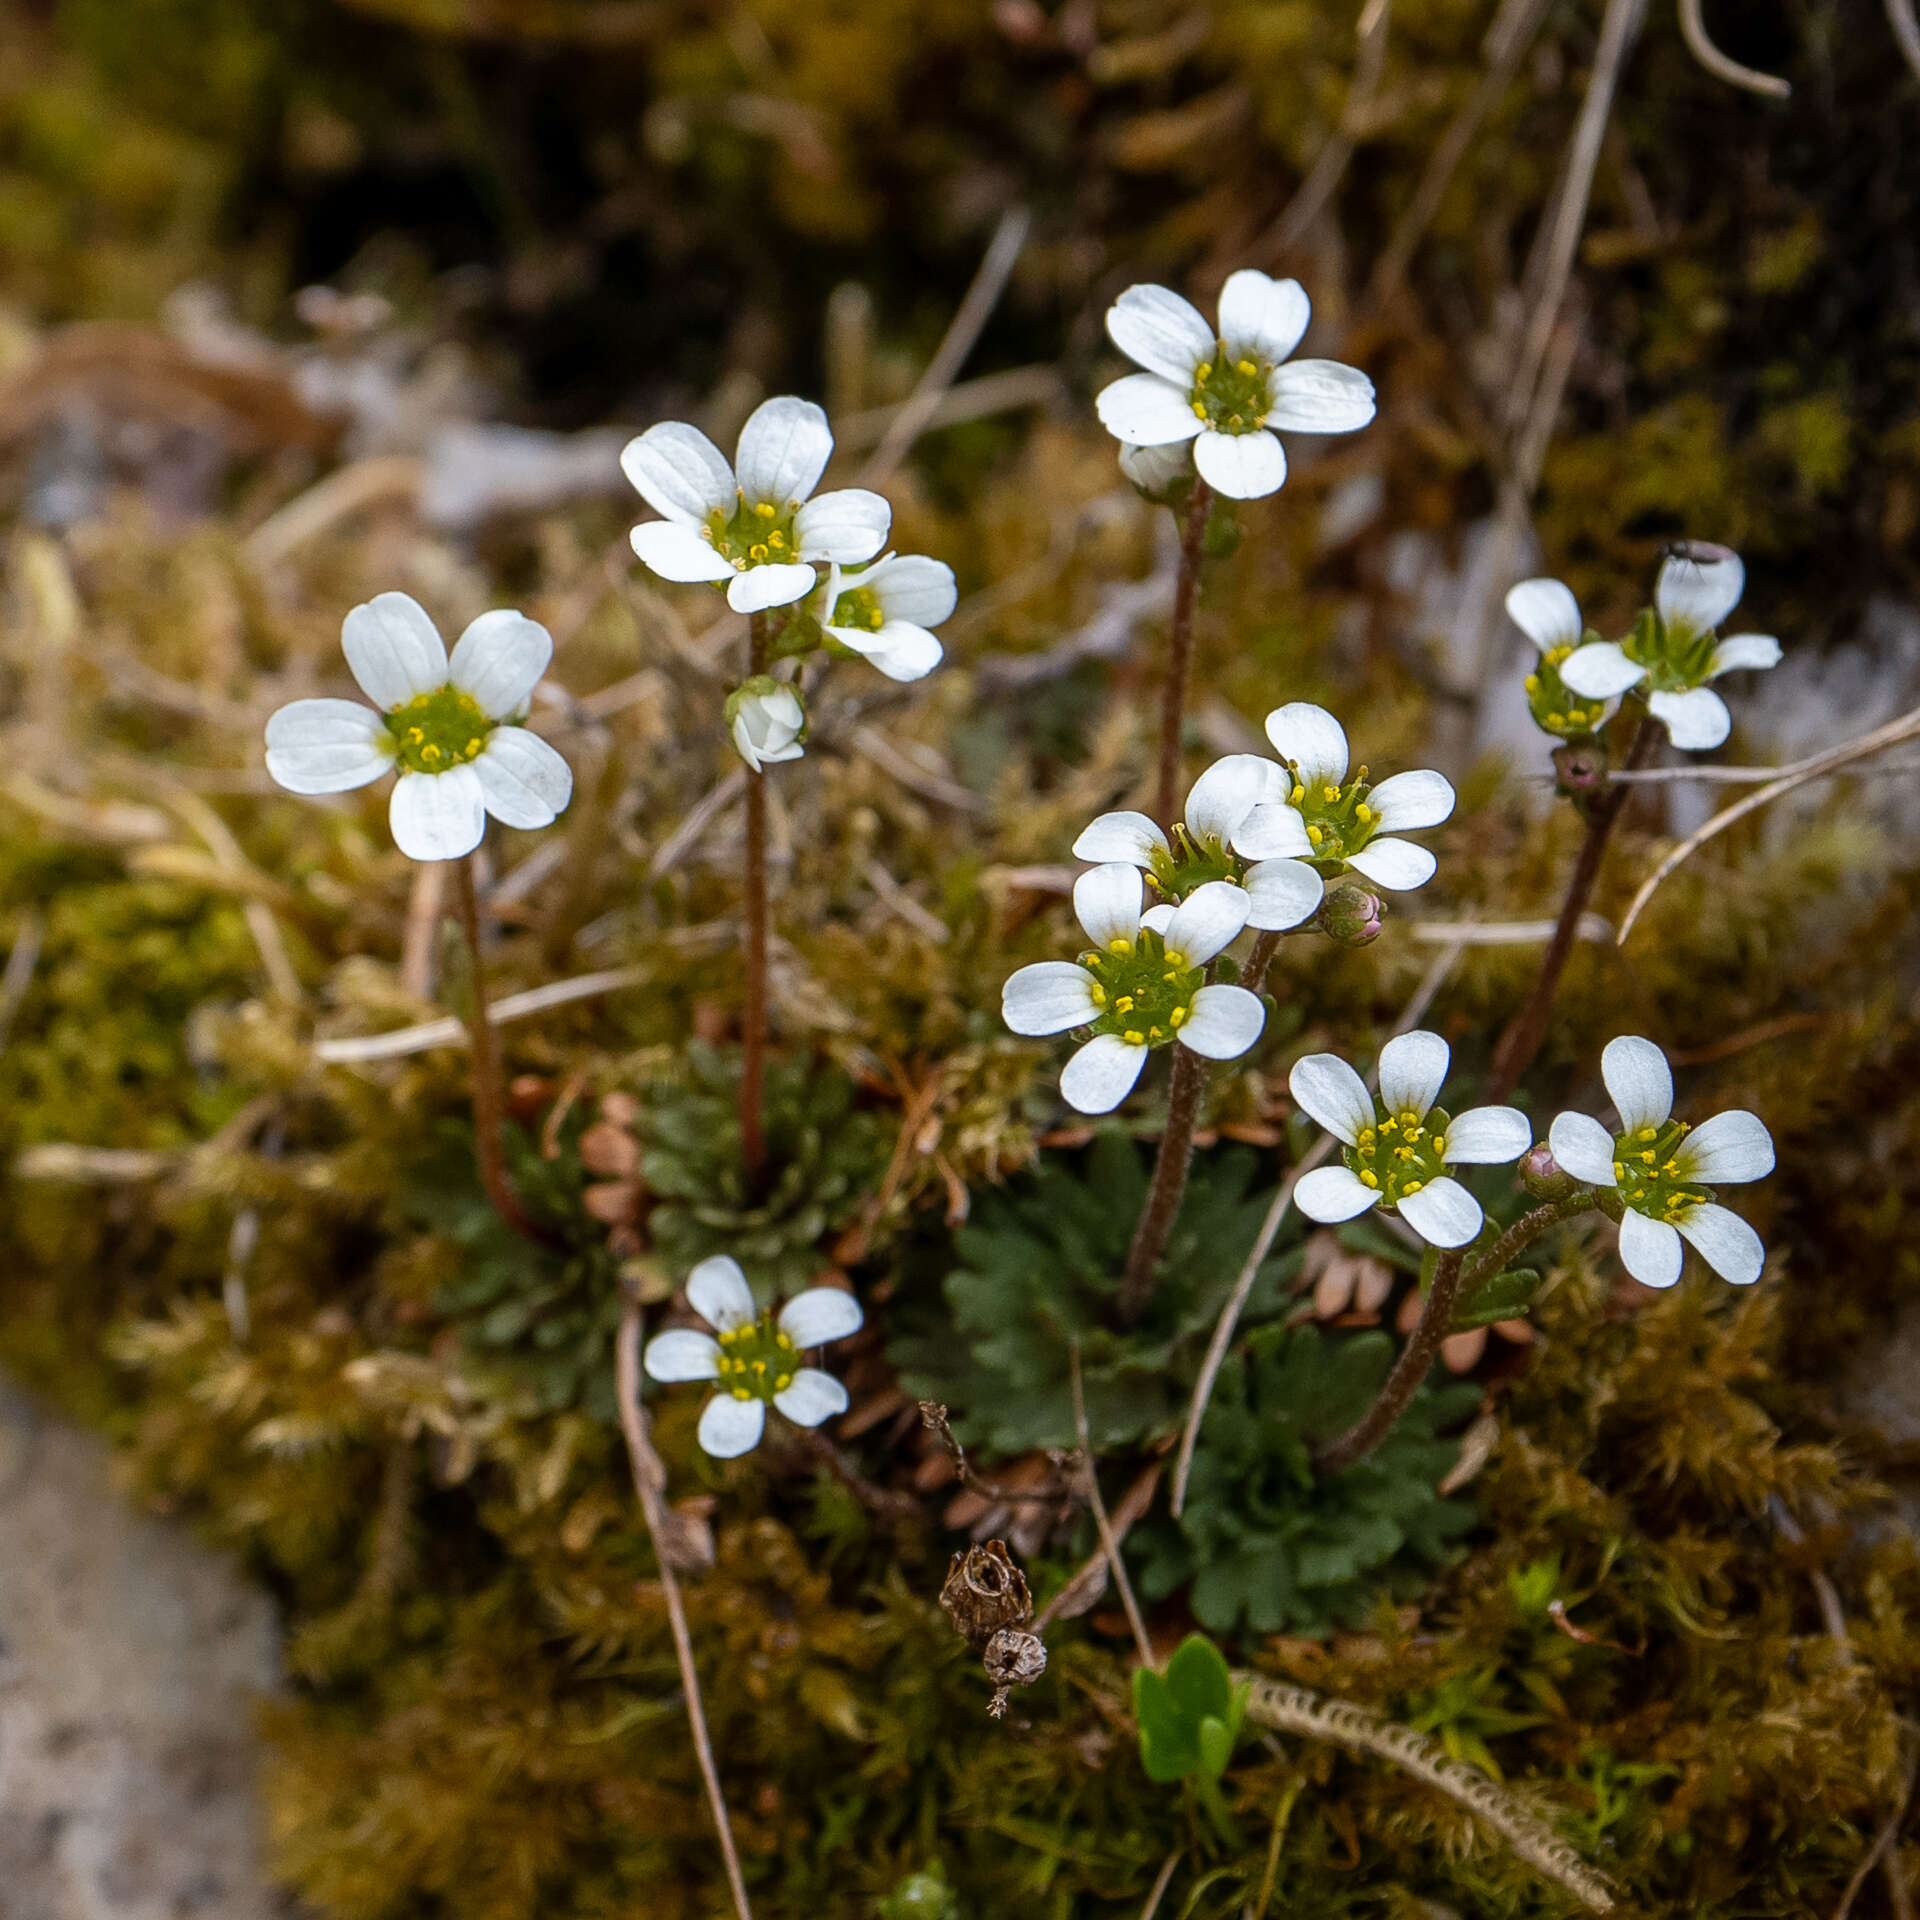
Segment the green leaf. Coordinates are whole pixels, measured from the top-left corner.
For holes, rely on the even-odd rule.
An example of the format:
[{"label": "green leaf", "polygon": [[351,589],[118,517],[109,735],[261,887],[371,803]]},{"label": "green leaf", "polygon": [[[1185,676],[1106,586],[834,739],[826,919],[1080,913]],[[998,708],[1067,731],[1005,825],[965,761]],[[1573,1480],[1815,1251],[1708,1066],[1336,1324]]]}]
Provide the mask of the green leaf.
[{"label": "green leaf", "polygon": [[1523,1315],[1536,1297],[1541,1284],[1541,1276],[1535,1269],[1510,1269],[1490,1277],[1475,1288],[1472,1294],[1457,1304],[1451,1324],[1454,1330],[1467,1330]]},{"label": "green leaf", "polygon": [[1202,1768],[1208,1778],[1219,1779],[1230,1761],[1234,1743],[1234,1732],[1224,1720],[1209,1714],[1200,1723],[1198,1729],[1198,1746]]}]

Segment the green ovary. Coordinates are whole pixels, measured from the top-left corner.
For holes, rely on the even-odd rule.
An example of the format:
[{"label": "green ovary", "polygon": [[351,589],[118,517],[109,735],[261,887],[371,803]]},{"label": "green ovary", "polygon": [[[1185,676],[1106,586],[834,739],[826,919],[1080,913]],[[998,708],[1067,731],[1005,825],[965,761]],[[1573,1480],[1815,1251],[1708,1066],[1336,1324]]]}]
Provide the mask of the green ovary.
[{"label": "green ovary", "polygon": [[797,557],[792,513],[767,502],[748,503],[743,494],[737,494],[737,506],[730,516],[720,507],[710,512],[703,527],[704,537],[738,570],[752,565],[793,563]]},{"label": "green ovary", "polygon": [[720,1389],[738,1400],[772,1402],[776,1394],[791,1386],[800,1358],[791,1338],[778,1327],[770,1310],[751,1323],[721,1332],[717,1338],[721,1350],[715,1375]]},{"label": "green ovary", "polygon": [[1378,1105],[1376,1125],[1361,1130],[1354,1144],[1344,1149],[1343,1156],[1351,1171],[1390,1206],[1419,1191],[1447,1173],[1444,1156],[1449,1115],[1437,1106],[1423,1117],[1411,1110],[1393,1113]]},{"label": "green ovary", "polygon": [[1712,629],[1697,630],[1681,625],[1669,625],[1652,609],[1643,611],[1632,632],[1620,643],[1628,658],[1647,669],[1645,692],[1678,692],[1706,683],[1717,641]]},{"label": "green ovary", "polygon": [[1368,803],[1368,769],[1364,766],[1344,785],[1308,781],[1293,762],[1289,762],[1295,780],[1288,799],[1303,819],[1312,850],[1307,859],[1316,864],[1326,863],[1336,866],[1364,848],[1378,832],[1378,814]]},{"label": "green ovary", "polygon": [[1618,1192],[1625,1205],[1646,1216],[1671,1222],[1679,1215],[1712,1199],[1711,1189],[1685,1183],[1677,1163],[1676,1149],[1691,1129],[1684,1122],[1669,1121],[1659,1128],[1646,1127],[1616,1139],[1613,1165]]},{"label": "green ovary", "polygon": [[1156,890],[1169,901],[1183,900],[1202,885],[1219,879],[1243,885],[1247,864],[1216,840],[1194,836],[1183,823],[1174,828],[1171,851],[1155,850],[1149,870]]},{"label": "green ovary", "polygon": [[409,771],[438,775],[478,757],[496,724],[470,695],[449,685],[418,696],[386,715],[385,724],[395,740],[397,760]]},{"label": "green ovary", "polygon": [[1197,367],[1189,401],[1194,415],[1215,431],[1238,435],[1263,429],[1271,403],[1268,384],[1271,365],[1249,359],[1231,360],[1223,343],[1217,343],[1216,358]]},{"label": "green ovary", "polygon": [[1133,939],[1116,939],[1105,949],[1084,953],[1079,961],[1094,977],[1093,997],[1099,1012],[1090,1025],[1095,1034],[1112,1034],[1134,1045],[1154,1046],[1169,1043],[1188,1019],[1195,994],[1204,983],[1204,969],[1188,965],[1185,956],[1166,948],[1160,934],[1143,927]]},{"label": "green ovary", "polygon": [[839,594],[827,625],[871,633],[880,631],[886,618],[876,592],[872,588],[856,587]]}]

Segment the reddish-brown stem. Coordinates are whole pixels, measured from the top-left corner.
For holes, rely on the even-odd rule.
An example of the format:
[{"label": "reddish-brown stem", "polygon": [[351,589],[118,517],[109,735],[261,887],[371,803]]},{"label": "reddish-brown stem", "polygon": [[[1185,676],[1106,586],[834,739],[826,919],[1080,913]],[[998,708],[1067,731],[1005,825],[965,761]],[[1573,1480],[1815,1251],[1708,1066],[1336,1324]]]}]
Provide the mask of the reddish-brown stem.
[{"label": "reddish-brown stem", "polygon": [[[749,1192],[758,1190],[765,1166],[764,1109],[765,1060],[768,1034],[768,907],[766,771],[748,768],[745,799],[744,1004],[742,1018],[742,1054],[739,1107],[742,1160]],[[767,672],[769,644],[765,614],[751,615],[749,674],[759,675]]]},{"label": "reddish-brown stem", "polygon": [[529,1217],[514,1190],[505,1163],[503,1140],[504,1104],[502,1072],[496,1035],[489,1015],[478,901],[471,855],[454,863],[457,902],[471,961],[472,1012],[468,1022],[471,1044],[471,1073],[477,1162],[485,1191],[500,1217],[513,1231],[542,1245],[557,1246],[556,1237]]},{"label": "reddish-brown stem", "polygon": [[1192,652],[1192,623],[1205,534],[1212,493],[1207,483],[1196,474],[1185,512],[1169,639],[1169,656],[1164,691],[1156,796],[1156,818],[1170,832],[1177,818],[1182,736]]},{"label": "reddish-brown stem", "polygon": [[1136,1228],[1116,1302],[1116,1311],[1123,1327],[1137,1322],[1151,1298],[1159,1259],[1180,1208],[1192,1159],[1194,1127],[1206,1076],[1203,1059],[1185,1045],[1174,1044],[1168,1114],[1159,1147],[1151,1187]]},{"label": "reddish-brown stem", "polygon": [[[1504,1102],[1531,1065],[1544,1038],[1559,984],[1601,868],[1608,839],[1632,788],[1630,784],[1608,784],[1588,802],[1586,832],[1569,879],[1563,903],[1529,998],[1511,1020],[1497,1045],[1483,1100],[1490,1105]],[[1659,738],[1656,723],[1643,715],[1632,740],[1621,771],[1637,771],[1651,756]]]},{"label": "reddish-brown stem", "polygon": [[1282,935],[1275,931],[1262,931],[1258,935],[1239,983],[1248,991],[1258,994],[1262,989],[1266,976]]}]

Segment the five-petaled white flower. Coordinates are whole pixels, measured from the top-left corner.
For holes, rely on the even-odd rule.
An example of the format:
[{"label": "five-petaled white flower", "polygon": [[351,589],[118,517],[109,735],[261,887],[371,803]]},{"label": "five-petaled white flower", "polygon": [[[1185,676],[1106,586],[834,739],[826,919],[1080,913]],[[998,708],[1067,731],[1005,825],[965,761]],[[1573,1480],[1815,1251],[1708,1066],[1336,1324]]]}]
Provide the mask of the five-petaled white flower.
[{"label": "five-petaled white flower", "polygon": [[353,676],[380,712],[340,698],[302,699],[277,710],[266,723],[266,769],[281,786],[300,794],[340,793],[372,783],[393,767],[401,771],[390,801],[390,827],[402,852],[416,861],[459,859],[480,844],[487,812],[509,826],[532,829],[550,825],[571,800],[572,774],[563,758],[548,742],[518,724],[552,655],[547,630],[518,612],[499,609],[479,616],[463,633],[450,657],[428,613],[405,593],[387,592],[352,610],[343,622],[342,643]]},{"label": "five-petaled white flower", "polygon": [[1533,645],[1541,658],[1525,679],[1525,687],[1535,722],[1550,734],[1571,739],[1590,734],[1616,711],[1616,699],[1592,699],[1573,693],[1559,671],[1582,644],[1586,632],[1574,594],[1562,581],[1541,577],[1518,582],[1505,596],[1507,615]]},{"label": "five-petaled white flower", "polygon": [[1764,1262],[1764,1246],[1748,1222],[1713,1200],[1711,1188],[1720,1183],[1747,1183],[1764,1177],[1775,1165],[1774,1147],[1765,1125],[1751,1112],[1736,1109],[1720,1113],[1695,1128],[1671,1118],[1674,1082],[1662,1050],[1641,1036],[1622,1036],[1611,1041],[1602,1054],[1602,1075],[1621,1122],[1617,1136],[1588,1115],[1564,1111],[1553,1121],[1548,1142],[1557,1164],[1576,1179],[1599,1188],[1615,1188],[1623,1207],[1618,1250],[1629,1273],[1643,1284],[1660,1289],[1675,1284],[1682,1270],[1684,1237],[1722,1278],[1742,1286],[1758,1279]]},{"label": "five-petaled white flower", "polygon": [[818,563],[869,561],[882,550],[892,513],[883,497],[865,489],[838,490],[810,498],[832,453],[833,439],[823,409],[794,396],[764,401],[741,428],[735,469],[703,433],[683,422],[660,422],[627,444],[620,461],[630,482],[664,519],[634,527],[630,540],[638,557],[660,577],[675,582],[726,582],[728,602],[736,612],[751,613],[798,602],[816,587]]},{"label": "five-petaled white flower", "polygon": [[1474,1108],[1452,1118],[1434,1105],[1451,1061],[1448,1043],[1435,1033],[1417,1029],[1389,1040],[1380,1052],[1378,1103],[1353,1067],[1333,1053],[1305,1056],[1293,1067],[1289,1084],[1296,1103],[1343,1144],[1343,1165],[1310,1170],[1296,1185],[1293,1202],[1306,1217],[1327,1224],[1351,1219],[1376,1206],[1389,1206],[1428,1243],[1447,1250],[1468,1245],[1480,1231],[1484,1216],[1477,1199],[1445,1171],[1452,1164],[1504,1164],[1518,1159],[1533,1142],[1526,1116],[1508,1106]]},{"label": "five-petaled white flower", "polygon": [[757,1311],[751,1290],[738,1263],[723,1254],[700,1262],[688,1277],[685,1290],[690,1304],[717,1332],[717,1338],[689,1328],[660,1333],[645,1348],[645,1372],[660,1382],[715,1380],[721,1389],[702,1411],[697,1438],[707,1454],[730,1459],[750,1451],[762,1438],[768,1404],[798,1425],[812,1427],[847,1409],[848,1395],[840,1381],[822,1370],[800,1364],[802,1352],[848,1336],[862,1326],[862,1310],[852,1294],[833,1288],[812,1288],[795,1297],[777,1314]]},{"label": "five-petaled white flower", "polygon": [[1286,478],[1286,459],[1275,429],[1326,434],[1364,428],[1375,416],[1374,386],[1359,370],[1327,360],[1287,361],[1309,327],[1310,303],[1300,284],[1245,268],[1229,277],[1220,295],[1218,332],[1181,296],[1157,285],[1137,285],[1124,292],[1107,314],[1107,328],[1116,345],[1147,372],[1125,377],[1103,389],[1096,402],[1100,420],[1117,439],[1133,446],[1160,447],[1191,440],[1198,474],[1221,495],[1249,500],[1276,492]]},{"label": "five-petaled white flower", "polygon": [[1094,1034],[1068,1061],[1060,1080],[1062,1095],[1080,1112],[1098,1114],[1115,1109],[1133,1088],[1151,1049],[1177,1040],[1206,1059],[1235,1059],[1254,1044],[1265,1022],[1259,997],[1238,986],[1205,983],[1206,966],[1247,924],[1248,894],[1230,881],[1207,881],[1177,905],[1162,904],[1143,913],[1144,877],[1135,866],[1117,860],[1090,869],[1074,885],[1074,909],[1092,946],[1077,963],[1043,962],[1018,969],[1003,988],[1003,1016],[1014,1033],[1041,1037],[1089,1026]]},{"label": "five-petaled white flower", "polygon": [[1301,924],[1319,907],[1325,886],[1320,874],[1302,859],[1279,858],[1251,862],[1236,856],[1235,835],[1262,802],[1284,801],[1292,785],[1284,768],[1259,755],[1237,754],[1222,758],[1200,776],[1187,796],[1183,822],[1175,827],[1176,846],[1150,817],[1135,811],[1111,812],[1095,819],[1073,844],[1074,856],[1085,861],[1124,861],[1150,872],[1163,893],[1177,896],[1209,880],[1229,879],[1244,888],[1250,902],[1245,923],[1259,930],[1286,930]]},{"label": "five-petaled white flower", "polygon": [[1235,833],[1235,849],[1257,862],[1283,858],[1311,861],[1329,876],[1348,867],[1376,885],[1396,892],[1421,887],[1433,876],[1437,863],[1430,850],[1395,835],[1437,825],[1451,816],[1455,797],[1450,783],[1437,771],[1408,771],[1370,787],[1365,766],[1348,780],[1349,749],[1344,731],[1332,715],[1317,706],[1296,701],[1267,715],[1267,736],[1293,777],[1282,797],[1255,805]]},{"label": "five-petaled white flower", "polygon": [[830,567],[820,603],[819,623],[828,638],[863,656],[887,677],[902,682],[914,681],[928,674],[943,659],[943,646],[930,630],[951,616],[957,603],[956,578],[945,563],[917,554],[890,554],[863,568],[849,572],[836,563]]},{"label": "five-petaled white flower", "polygon": [[1559,670],[1567,687],[1588,699],[1606,699],[1645,683],[1648,711],[1665,725],[1675,747],[1702,751],[1719,746],[1730,732],[1730,716],[1723,700],[1706,683],[1734,669],[1770,669],[1782,656],[1777,638],[1745,633],[1718,640],[1714,631],[1738,603],[1744,584],[1744,565],[1730,548],[1693,542],[1687,552],[1668,554],[1657,578],[1655,603],[1623,642],[1596,641],[1579,647]]},{"label": "five-petaled white flower", "polygon": [[757,774],[767,765],[803,758],[807,716],[798,691],[792,684],[759,675],[734,691],[726,704],[733,744],[751,771]]}]

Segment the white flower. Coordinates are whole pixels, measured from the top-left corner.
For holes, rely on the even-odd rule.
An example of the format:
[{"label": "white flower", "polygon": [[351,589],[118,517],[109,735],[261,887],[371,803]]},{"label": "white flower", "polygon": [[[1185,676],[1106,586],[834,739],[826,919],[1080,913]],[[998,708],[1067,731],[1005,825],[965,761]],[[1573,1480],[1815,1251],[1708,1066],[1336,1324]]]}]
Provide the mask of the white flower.
[{"label": "white flower", "polygon": [[1205,984],[1205,968],[1247,925],[1247,892],[1226,881],[1205,882],[1180,903],[1142,911],[1144,882],[1136,866],[1114,860],[1082,874],[1074,889],[1075,911],[1092,946],[1077,963],[1047,962],[1020,968],[1003,988],[1003,1016],[1014,1033],[1044,1037],[1080,1027],[1092,1027],[1094,1035],[1070,1058],[1060,1077],[1063,1097],[1082,1113],[1104,1113],[1116,1108],[1132,1089],[1152,1048],[1177,1040],[1204,1058],[1230,1060],[1249,1050],[1263,1029],[1264,1009],[1257,996],[1237,986]]},{"label": "white flower", "polygon": [[1749,1224],[1712,1200],[1714,1184],[1754,1182],[1773,1170],[1774,1144],[1762,1121],[1745,1109],[1722,1112],[1695,1128],[1671,1119],[1674,1083],[1662,1050],[1643,1037],[1621,1036],[1609,1043],[1602,1055],[1602,1076],[1621,1123],[1616,1136],[1586,1114],[1563,1112],[1553,1121],[1548,1140],[1556,1162],[1576,1179],[1596,1187],[1616,1189],[1624,1208],[1618,1237],[1622,1263],[1641,1284],[1664,1289],[1680,1278],[1684,1240],[1691,1242],[1719,1275],[1734,1284],[1752,1284],[1763,1270],[1764,1246]]},{"label": "white flower", "polygon": [[728,719],[736,749],[752,771],[759,774],[767,764],[791,761],[803,757],[807,717],[799,693],[792,684],[759,675],[736,689],[727,702]]},{"label": "white flower", "polygon": [[1374,388],[1359,370],[1326,360],[1286,361],[1307,331],[1311,304],[1297,280],[1277,281],[1247,268],[1230,275],[1220,296],[1218,335],[1190,303],[1164,287],[1136,284],[1107,313],[1108,332],[1122,351],[1146,370],[1105,387],[1096,402],[1100,420],[1115,437],[1128,445],[1161,449],[1192,440],[1195,469],[1217,492],[1233,498],[1259,498],[1277,491],[1286,478],[1286,460],[1275,429],[1327,434],[1357,430],[1375,417]]},{"label": "white flower", "polygon": [[1284,801],[1291,784],[1284,769],[1259,755],[1237,754],[1224,757],[1200,776],[1188,794],[1182,823],[1175,828],[1177,849],[1152,819],[1136,811],[1114,812],[1097,817],[1073,844],[1075,857],[1089,861],[1125,861],[1152,873],[1164,894],[1190,892],[1197,881],[1228,879],[1242,886],[1250,901],[1245,923],[1259,930],[1285,930],[1301,924],[1319,907],[1325,886],[1320,874],[1303,860],[1284,857],[1249,863],[1234,853],[1234,837],[1260,803]]},{"label": "white flower", "polygon": [[819,616],[822,632],[845,647],[865,656],[881,673],[904,683],[924,677],[943,659],[942,645],[929,629],[950,618],[958,601],[953,571],[944,563],[922,555],[889,555],[851,574],[835,562],[829,570]]},{"label": "white flower", "polygon": [[1718,641],[1714,630],[1738,603],[1744,584],[1744,565],[1730,548],[1694,542],[1686,554],[1670,554],[1663,563],[1656,586],[1655,604],[1624,642],[1596,641],[1579,647],[1560,670],[1566,686],[1588,698],[1609,699],[1645,682],[1649,712],[1665,724],[1675,747],[1701,751],[1721,745],[1731,728],[1725,703],[1706,683],[1736,669],[1767,669],[1779,663],[1781,646],[1774,637],[1743,633]]},{"label": "white flower", "polygon": [[761,1440],[769,1403],[797,1425],[813,1427],[846,1409],[849,1395],[832,1374],[799,1364],[802,1352],[848,1336],[863,1324],[862,1308],[850,1293],[832,1288],[811,1288],[790,1301],[778,1314],[758,1311],[741,1267],[728,1256],[713,1256],[696,1266],[685,1284],[689,1303],[717,1332],[717,1338],[692,1329],[664,1331],[647,1345],[644,1371],[660,1382],[717,1380],[722,1390],[704,1407],[697,1439],[708,1454],[731,1459],[750,1451]]},{"label": "white flower", "polygon": [[1379,887],[1397,891],[1418,888],[1433,876],[1437,864],[1430,850],[1397,836],[1397,832],[1437,826],[1451,815],[1455,797],[1450,783],[1436,771],[1408,771],[1370,787],[1365,766],[1348,781],[1348,740],[1336,719],[1318,706],[1295,702],[1268,714],[1265,731],[1293,778],[1285,796],[1255,806],[1234,835],[1234,849],[1246,858],[1262,861],[1283,858],[1312,861],[1329,876],[1347,867]]},{"label": "white flower", "polygon": [[404,593],[388,592],[352,610],[343,622],[342,645],[353,676],[380,712],[346,699],[297,700],[273,713],[266,726],[266,769],[281,786],[300,794],[338,793],[368,785],[396,765],[401,771],[390,802],[390,826],[400,850],[415,861],[459,859],[480,844],[487,812],[511,827],[534,828],[550,825],[571,800],[572,772],[553,746],[518,724],[552,655],[552,640],[544,628],[516,611],[486,612],[467,627],[450,657],[425,609]]},{"label": "white flower", "polygon": [[1541,655],[1537,667],[1526,676],[1525,687],[1535,722],[1549,733],[1564,738],[1578,738],[1592,733],[1617,710],[1618,699],[1596,700],[1590,705],[1568,688],[1559,670],[1583,643],[1585,629],[1574,595],[1564,583],[1548,577],[1521,581],[1509,590],[1504,604],[1510,618]]},{"label": "white flower", "polygon": [[1430,1245],[1450,1249],[1465,1246],[1480,1232],[1484,1216],[1478,1201],[1444,1170],[1457,1164],[1502,1164],[1519,1159],[1533,1142],[1526,1116],[1510,1106],[1473,1108],[1453,1118],[1434,1105],[1450,1063],[1449,1045],[1438,1035],[1417,1029],[1389,1040],[1380,1052],[1378,1103],[1350,1064],[1332,1054],[1307,1055],[1294,1065],[1289,1084],[1297,1105],[1342,1142],[1344,1164],[1310,1170],[1296,1185],[1293,1202],[1306,1217],[1326,1224],[1348,1220],[1376,1206],[1389,1206]]},{"label": "white flower", "polygon": [[1193,472],[1190,443],[1183,440],[1164,445],[1150,446],[1121,445],[1118,461],[1123,476],[1148,500],[1165,503],[1174,489]]},{"label": "white flower", "polygon": [[620,459],[627,478],[664,519],[634,527],[630,540],[640,560],[671,582],[726,582],[728,602],[736,612],[750,613],[794,603],[814,589],[818,563],[867,561],[882,550],[892,510],[881,496],[863,489],[844,489],[809,498],[831,455],[833,440],[822,408],[796,397],[783,395],[761,404],[742,427],[736,451],[737,472],[704,434],[684,422],[660,422],[627,444]]}]

